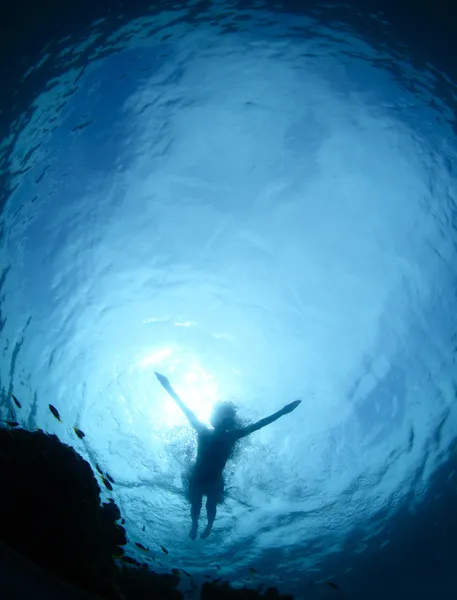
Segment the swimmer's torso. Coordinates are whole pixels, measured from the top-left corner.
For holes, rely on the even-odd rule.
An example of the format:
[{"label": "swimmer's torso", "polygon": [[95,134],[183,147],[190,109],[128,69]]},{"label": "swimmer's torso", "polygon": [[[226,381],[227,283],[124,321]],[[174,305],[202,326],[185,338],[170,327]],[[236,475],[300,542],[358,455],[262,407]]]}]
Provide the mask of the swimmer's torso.
[{"label": "swimmer's torso", "polygon": [[235,443],[235,437],[226,431],[218,432],[214,430],[207,429],[198,435],[198,447],[196,463],[194,469],[194,474],[202,479],[209,480],[221,475],[227,461],[231,456]]}]

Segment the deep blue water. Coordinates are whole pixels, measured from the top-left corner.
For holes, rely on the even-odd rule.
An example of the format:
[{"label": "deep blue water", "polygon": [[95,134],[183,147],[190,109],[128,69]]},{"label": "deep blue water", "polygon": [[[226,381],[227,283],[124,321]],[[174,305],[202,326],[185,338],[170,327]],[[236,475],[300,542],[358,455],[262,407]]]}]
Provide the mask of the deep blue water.
[{"label": "deep blue water", "polygon": [[[114,497],[124,515],[132,556],[138,553],[136,540],[159,554],[161,544],[171,553],[161,558],[164,571],[175,566],[228,579],[236,585],[265,583],[302,598],[408,598],[449,597],[456,591],[454,539],[457,532],[455,458],[457,429],[455,357],[457,299],[455,82],[422,47],[400,36],[384,13],[323,5],[296,13],[260,2],[246,10],[221,1],[207,4],[174,4],[117,18],[118,11],[50,40],[21,76],[21,84],[2,120],[8,131],[1,144],[4,205],[0,217],[1,315],[0,416],[8,419],[12,408],[24,428],[42,427],[76,448],[94,467],[97,462],[116,479]],[[298,410],[243,442],[227,471],[228,500],[219,510],[212,537],[194,542],[188,540],[189,514],[181,477],[195,452],[195,438],[184,417],[154,379],[153,370],[164,372],[198,417],[207,423],[212,406],[220,399],[233,399],[246,421],[257,420],[296,398],[304,399]],[[59,424],[47,409],[50,398],[63,417]],[[12,390],[25,407],[19,412],[10,401]],[[73,425],[86,432],[83,442],[74,437]],[[341,593],[327,587],[327,580],[338,582]]]}]

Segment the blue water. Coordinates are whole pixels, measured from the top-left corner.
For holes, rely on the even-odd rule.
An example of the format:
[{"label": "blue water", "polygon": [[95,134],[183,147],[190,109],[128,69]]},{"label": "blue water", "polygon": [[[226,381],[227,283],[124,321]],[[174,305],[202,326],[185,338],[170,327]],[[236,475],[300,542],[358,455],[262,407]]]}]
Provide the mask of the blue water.
[{"label": "blue water", "polygon": [[[425,515],[440,498],[456,498],[457,482],[453,468],[457,430],[455,347],[457,333],[456,138],[450,101],[456,94],[455,83],[389,36],[389,24],[373,13],[368,34],[350,22],[327,18],[326,7],[298,16],[262,8],[235,11],[219,1],[200,13],[188,7],[121,21],[108,18],[93,23],[85,38],[68,36],[50,43],[22,79],[41,81],[30,107],[13,123],[1,147],[11,188],[0,219],[1,311],[1,418],[10,418],[10,409],[25,428],[50,431],[115,478],[113,495],[125,518],[131,556],[144,559],[134,542],[147,546],[160,558],[164,572],[175,566],[228,579],[236,585],[273,585],[300,598],[336,597],[325,581],[336,581],[348,598],[359,590],[361,572],[381,594],[412,593],[416,576],[413,568],[402,583],[385,574],[398,566],[398,557],[417,550],[415,515]],[[244,441],[226,471],[228,494],[209,539],[193,542],[187,538],[190,520],[181,477],[196,451],[196,439],[184,416],[153,377],[154,370],[162,371],[205,424],[217,400],[233,400],[246,421],[261,419],[297,398],[304,399],[299,409]],[[48,411],[49,401],[60,410],[62,425]],[[21,412],[10,403],[11,391],[23,402]],[[432,525],[446,530],[446,519],[434,516]],[[74,435],[73,425],[87,434],[82,442]],[[437,547],[433,561],[446,560]],[[437,489],[434,478],[445,470]]]}]

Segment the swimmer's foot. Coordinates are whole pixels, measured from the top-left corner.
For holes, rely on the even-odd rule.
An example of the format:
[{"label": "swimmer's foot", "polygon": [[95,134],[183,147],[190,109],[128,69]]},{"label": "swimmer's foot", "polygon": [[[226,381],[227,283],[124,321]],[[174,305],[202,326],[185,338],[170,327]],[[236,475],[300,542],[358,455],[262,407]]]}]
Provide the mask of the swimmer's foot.
[{"label": "swimmer's foot", "polygon": [[191,528],[189,534],[190,539],[195,540],[197,536],[198,524],[199,523],[193,523]]},{"label": "swimmer's foot", "polygon": [[203,532],[201,533],[200,538],[207,538],[209,535],[211,531],[211,526],[207,526]]}]

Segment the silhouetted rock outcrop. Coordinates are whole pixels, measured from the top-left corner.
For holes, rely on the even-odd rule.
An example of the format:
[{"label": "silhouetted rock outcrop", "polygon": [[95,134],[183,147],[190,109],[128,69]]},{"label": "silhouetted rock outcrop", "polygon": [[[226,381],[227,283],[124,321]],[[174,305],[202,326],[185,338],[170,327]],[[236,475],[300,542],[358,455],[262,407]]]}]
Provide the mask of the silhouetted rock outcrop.
[{"label": "silhouetted rock outcrop", "polygon": [[[0,495],[0,540],[20,555],[49,572],[81,589],[95,593],[109,600],[180,600],[185,597],[179,589],[180,571],[173,568],[173,574],[156,573],[125,554],[122,546],[127,542],[125,529],[119,523],[122,514],[113,499],[101,505],[99,486],[90,466],[74,449],[64,444],[54,435],[49,435],[41,431],[29,432],[24,430],[2,428],[0,432],[0,466],[2,489]],[[269,588],[263,596],[256,590],[234,590],[229,584],[205,583],[201,591],[202,600],[225,599],[254,600],[261,597],[267,600],[290,600],[289,596],[280,596],[276,588]],[[122,557],[124,563],[119,567],[113,556]],[[195,583],[192,592],[194,598],[198,595]]]}]

